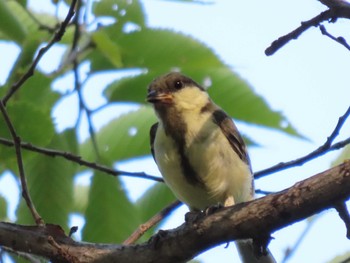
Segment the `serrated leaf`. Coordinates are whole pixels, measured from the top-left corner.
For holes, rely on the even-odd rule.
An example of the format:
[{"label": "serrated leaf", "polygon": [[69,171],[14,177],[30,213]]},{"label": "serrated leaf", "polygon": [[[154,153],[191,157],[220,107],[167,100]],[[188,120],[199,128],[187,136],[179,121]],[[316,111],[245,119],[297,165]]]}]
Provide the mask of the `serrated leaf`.
[{"label": "serrated leaf", "polygon": [[1,16],[0,31],[2,32],[12,40],[13,40],[18,43],[22,43],[25,38],[27,34],[26,29],[18,18],[18,16],[13,9],[9,7],[9,1],[0,1],[0,18]]},{"label": "serrated leaf", "polygon": [[[212,69],[224,65],[217,57],[212,50],[202,43],[194,38],[171,30],[167,30],[144,28],[144,29],[127,34],[123,34],[115,38],[123,52],[123,61],[126,67],[133,67],[145,68],[152,70],[161,71],[165,73],[175,67],[176,68],[196,69],[197,71],[210,68]],[[140,48],[140,43],[142,43],[142,48]]]},{"label": "serrated leaf", "polygon": [[[34,204],[40,214],[47,223],[54,223],[66,228],[67,230],[68,216],[73,207],[73,178],[77,168],[76,164],[61,158],[54,158],[34,153],[32,153],[31,157],[24,165],[30,193]],[[56,136],[48,147],[55,149],[62,149],[64,150],[71,149],[71,145],[75,144],[70,135],[71,131],[57,135]],[[17,212],[18,220],[21,223],[32,223],[32,218],[23,200],[21,200],[20,206]]]},{"label": "serrated leaf", "polygon": [[[97,145],[99,146],[100,155],[104,158],[112,163],[116,161],[128,159],[134,157],[146,155],[150,153],[149,132],[151,125],[155,123],[156,119],[152,109],[149,107],[143,107],[138,110],[123,115],[118,118],[111,121],[96,134]],[[87,140],[81,147],[81,154],[85,159],[94,160],[94,152],[91,140]]]},{"label": "serrated leaf", "polygon": [[[154,77],[161,75],[175,68],[179,69],[185,74],[191,77],[201,84],[206,80],[210,80],[212,85],[208,91],[214,101],[219,105],[231,116],[237,119],[250,123],[278,129],[293,135],[299,135],[296,131],[281,113],[272,110],[263,98],[255,93],[249,85],[244,81],[226,65],[218,59],[214,52],[203,44],[188,36],[166,30],[145,29],[139,32],[135,32],[121,37],[118,42],[123,51],[123,61],[126,67],[147,68],[147,73],[134,77],[125,78],[114,82],[107,87],[105,94],[109,101],[123,101],[145,103],[145,98],[146,88]],[[139,48],[138,43],[143,43],[143,49]]]},{"label": "serrated leaf", "polygon": [[88,204],[85,215],[86,223],[83,232],[83,240],[91,242],[119,243],[126,239],[130,235],[140,222],[137,215],[137,210],[134,206],[128,199],[124,190],[118,178],[113,177],[100,172],[95,172],[91,183]]},{"label": "serrated leaf", "polygon": [[117,68],[119,68],[123,66],[121,59],[121,54],[120,49],[117,44],[112,41],[107,34],[102,30],[101,30],[94,32],[92,35],[92,39],[94,42],[97,48],[105,57],[107,59]]}]

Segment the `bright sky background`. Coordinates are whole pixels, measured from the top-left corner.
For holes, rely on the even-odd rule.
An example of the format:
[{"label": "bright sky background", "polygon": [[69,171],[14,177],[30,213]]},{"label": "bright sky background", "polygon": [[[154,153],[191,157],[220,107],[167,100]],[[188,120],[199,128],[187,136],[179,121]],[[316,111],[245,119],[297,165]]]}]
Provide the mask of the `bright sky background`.
[{"label": "bright sky background", "polygon": [[[350,53],[343,47],[321,34],[318,28],[311,28],[297,40],[291,42],[271,57],[265,57],[264,51],[272,41],[296,28],[300,23],[315,16],[326,8],[316,0],[303,0],[285,1],[275,0],[261,1],[257,0],[245,1],[219,0],[207,5],[182,4],[169,1],[143,0],[150,27],[170,28],[193,36],[210,47],[236,72],[253,86],[255,91],[266,99],[273,109],[283,112],[298,131],[309,140],[303,140],[290,137],[271,130],[266,130],[239,122],[238,128],[263,146],[249,149],[255,172],[282,161],[288,161],[304,155],[323,144],[337,123],[338,117],[342,115],[349,105]],[[332,209],[323,213],[321,218],[315,223],[295,254],[288,262],[326,262],[336,256],[350,250],[350,241],[345,238],[346,231],[343,223]],[[256,188],[274,191],[282,190],[300,180],[327,169],[339,153],[333,153],[300,167],[281,172],[256,181]],[[274,238],[269,247],[279,262],[283,256],[283,251],[293,245],[306,225],[303,221],[273,234]],[[103,104],[104,100],[99,94],[102,87],[101,83],[113,80],[116,75],[107,75],[102,78],[93,78],[87,84],[85,90],[88,106],[93,107]],[[77,97],[71,97],[60,105],[54,112],[60,130],[74,124],[75,118],[73,106]],[[198,257],[203,262],[233,262],[233,244],[226,250],[223,245]],[[18,50],[14,47],[1,44],[0,49],[0,80],[2,84],[8,70],[3,67],[15,59]],[[130,171],[139,171],[140,167],[145,171],[152,174],[160,174],[150,157],[136,163],[127,163],[117,166]],[[350,21],[340,20],[334,25],[325,24],[328,31],[336,36],[341,35],[350,41]],[[123,180],[130,191],[130,198],[135,199],[145,191],[146,180],[124,178]],[[97,128],[126,107],[105,109],[94,120]],[[183,206],[175,212],[171,219],[162,228],[172,228],[181,224],[187,208]],[[60,48],[56,49],[45,57],[41,64],[51,61],[53,69],[60,58]],[[46,0],[31,0],[32,5],[37,10],[53,12]],[[350,131],[349,121],[338,139],[349,137]],[[0,192],[12,183],[3,179],[0,183]],[[61,87],[69,80],[69,76],[54,86]],[[81,137],[85,138],[87,133],[83,126]]]}]

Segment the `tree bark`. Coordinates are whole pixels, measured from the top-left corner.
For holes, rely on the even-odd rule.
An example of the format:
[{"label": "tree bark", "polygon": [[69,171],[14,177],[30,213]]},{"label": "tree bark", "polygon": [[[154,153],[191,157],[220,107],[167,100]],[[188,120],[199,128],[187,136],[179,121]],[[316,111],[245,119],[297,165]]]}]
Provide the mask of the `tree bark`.
[{"label": "tree bark", "polygon": [[137,245],[130,245],[126,246],[77,242],[66,236],[59,226],[51,225],[41,226],[24,226],[8,223],[0,223],[0,245],[8,249],[42,256],[48,258],[54,262],[139,262],[185,262],[211,247],[238,239],[252,238],[260,244],[269,239],[270,234],[293,223],[315,214],[343,203],[350,197],[350,160],[342,164],[297,183],[293,186],[283,191],[260,198],[253,201],[221,209],[209,215],[198,214],[187,222],[175,229],[167,231],[162,231],[145,243]]}]

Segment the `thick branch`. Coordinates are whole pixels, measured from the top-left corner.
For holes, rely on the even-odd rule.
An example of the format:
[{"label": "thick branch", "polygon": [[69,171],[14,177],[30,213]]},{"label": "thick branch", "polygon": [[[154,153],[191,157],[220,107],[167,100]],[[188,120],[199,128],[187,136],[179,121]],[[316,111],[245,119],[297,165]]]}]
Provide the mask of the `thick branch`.
[{"label": "thick branch", "polygon": [[283,191],[249,202],[230,207],[224,208],[209,216],[201,216],[193,222],[188,222],[173,230],[167,231],[161,231],[162,235],[157,235],[149,242],[143,244],[126,246],[79,243],[65,236],[58,226],[35,227],[30,227],[4,223],[0,223],[0,245],[19,251],[36,254],[49,258],[54,262],[130,262],[131,257],[133,262],[184,262],[194,257],[200,253],[216,245],[237,239],[248,238],[258,239],[289,225],[326,209],[331,208],[350,197],[350,160],[342,164],[298,183]]}]

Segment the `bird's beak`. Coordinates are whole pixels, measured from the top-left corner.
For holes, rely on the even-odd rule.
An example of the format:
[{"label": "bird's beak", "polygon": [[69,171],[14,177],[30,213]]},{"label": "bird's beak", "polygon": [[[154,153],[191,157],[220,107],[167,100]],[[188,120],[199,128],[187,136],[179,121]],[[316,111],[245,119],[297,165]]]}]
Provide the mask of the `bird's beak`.
[{"label": "bird's beak", "polygon": [[156,103],[171,104],[173,101],[173,97],[170,93],[166,93],[158,92],[154,90],[153,90],[148,93],[147,98],[146,100],[151,103]]}]

